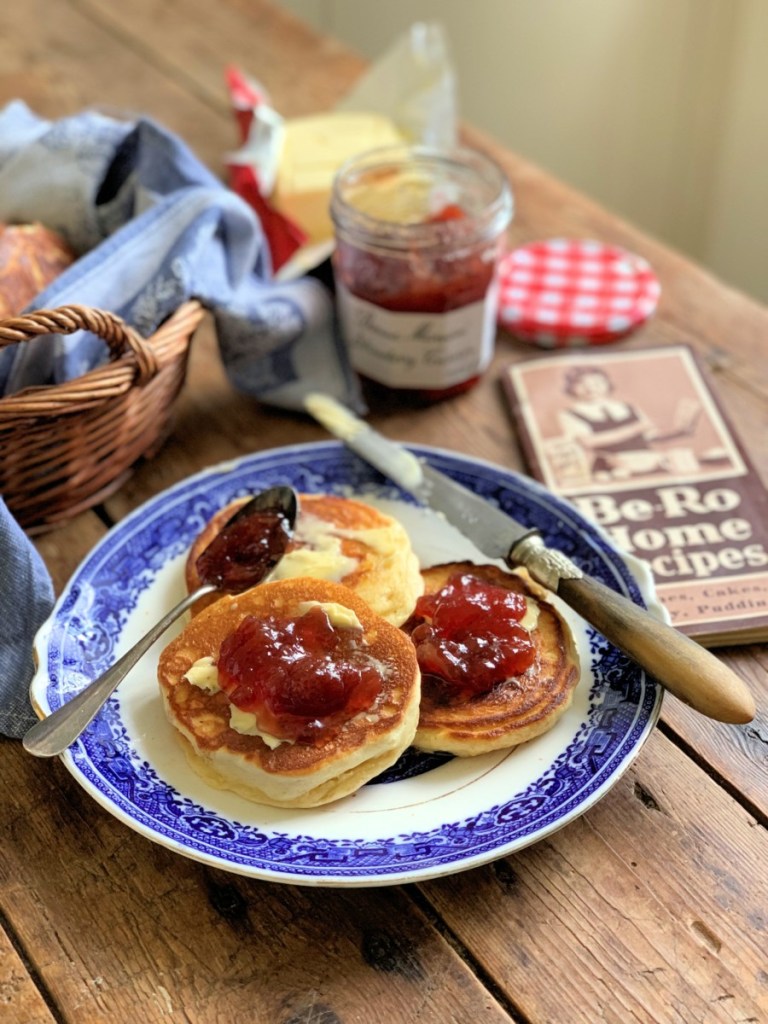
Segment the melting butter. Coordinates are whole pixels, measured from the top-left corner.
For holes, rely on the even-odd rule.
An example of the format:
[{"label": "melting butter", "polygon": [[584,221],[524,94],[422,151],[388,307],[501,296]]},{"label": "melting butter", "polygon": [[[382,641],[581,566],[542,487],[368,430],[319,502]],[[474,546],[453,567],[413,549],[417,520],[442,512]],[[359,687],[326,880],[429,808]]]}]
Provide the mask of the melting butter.
[{"label": "melting butter", "polygon": [[531,633],[536,628],[539,616],[539,603],[526,596],[526,610],[524,615],[520,621],[520,625]]},{"label": "melting butter", "polygon": [[211,692],[215,692],[219,690],[218,673],[216,664],[211,656],[207,656],[197,660],[187,671],[184,676],[190,683],[201,689]]},{"label": "melting butter", "polygon": [[354,611],[336,602],[323,602],[311,600],[299,604],[296,608],[297,615],[305,615],[312,607],[319,607],[325,612],[332,626],[362,631],[363,627]]},{"label": "melting butter", "polygon": [[335,528],[336,536],[346,539],[359,541],[371,550],[383,555],[391,554],[393,543],[392,528],[389,524],[385,526],[356,529]]},{"label": "melting butter", "polygon": [[[312,607],[321,607],[334,627],[363,631],[363,627],[354,611],[336,602],[305,601],[297,605],[296,612],[300,615],[306,614]],[[243,735],[260,737],[269,748],[274,750],[283,743],[289,743],[293,741],[276,737],[260,729],[255,715],[230,704],[230,728]],[[184,676],[190,683],[212,694],[220,690],[217,667],[212,656],[206,656],[197,660],[187,671]]]},{"label": "melting butter", "polygon": [[270,575],[270,580],[276,580],[306,576],[338,582],[357,568],[357,560],[342,553],[341,538],[330,523],[323,519],[310,513],[303,513],[298,516],[294,538],[305,546],[286,552]]},{"label": "melting butter", "polygon": [[[333,435],[348,444],[366,459],[381,469],[386,466],[386,474],[407,490],[415,490],[423,484],[423,472],[419,460],[412,453],[378,434],[365,422],[329,395],[313,391],[304,397],[303,403],[306,410],[311,415]],[[359,447],[355,447],[355,441],[360,441]]]},{"label": "melting butter", "polygon": [[317,392],[313,392],[306,395],[304,399],[304,405],[308,412],[332,434],[342,440],[351,441],[367,428],[367,424],[331,396]]},{"label": "melting butter", "polygon": [[[258,728],[255,715],[241,710],[234,705],[230,705],[230,726],[236,731],[243,735],[252,735],[259,736],[270,749],[274,749],[282,743],[291,741],[281,739],[264,732]],[[190,683],[210,693],[214,693],[220,690],[217,667],[212,657],[206,656],[197,660],[187,671],[184,676]]]},{"label": "melting butter", "polygon": [[278,738],[259,729],[255,715],[240,709],[234,705],[230,706],[230,727],[241,735],[258,736],[269,748],[274,750],[283,743],[290,743],[290,740]]}]

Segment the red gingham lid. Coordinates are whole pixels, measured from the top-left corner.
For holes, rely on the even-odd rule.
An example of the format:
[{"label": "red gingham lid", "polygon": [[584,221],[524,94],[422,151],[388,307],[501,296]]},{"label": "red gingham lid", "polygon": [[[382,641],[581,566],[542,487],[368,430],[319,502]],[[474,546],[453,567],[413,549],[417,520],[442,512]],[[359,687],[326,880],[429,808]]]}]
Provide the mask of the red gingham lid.
[{"label": "red gingham lid", "polygon": [[660,293],[659,282],[647,261],[627,251],[592,240],[551,239],[523,246],[512,251],[502,258],[500,269],[499,323],[517,338],[548,348],[600,344],[617,340],[638,327],[654,312]]}]

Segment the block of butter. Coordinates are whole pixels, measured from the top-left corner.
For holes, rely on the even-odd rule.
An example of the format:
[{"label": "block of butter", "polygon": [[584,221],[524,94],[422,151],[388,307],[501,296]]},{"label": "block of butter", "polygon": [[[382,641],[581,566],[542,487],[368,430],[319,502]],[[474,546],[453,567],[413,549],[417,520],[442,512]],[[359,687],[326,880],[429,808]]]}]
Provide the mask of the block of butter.
[{"label": "block of butter", "polygon": [[271,201],[278,210],[298,224],[309,236],[310,242],[318,242],[332,237],[333,231],[329,213],[329,205],[332,182],[337,169],[347,159],[371,148],[403,143],[404,139],[390,119],[378,114],[363,112],[330,112],[285,121],[284,141]]}]

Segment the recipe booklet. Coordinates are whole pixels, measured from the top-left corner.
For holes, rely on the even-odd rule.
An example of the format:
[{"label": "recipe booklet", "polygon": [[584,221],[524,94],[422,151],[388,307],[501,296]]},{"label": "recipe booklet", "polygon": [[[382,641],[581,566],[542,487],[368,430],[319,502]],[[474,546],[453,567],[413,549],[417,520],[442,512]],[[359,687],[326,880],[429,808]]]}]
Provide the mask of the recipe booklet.
[{"label": "recipe booklet", "polygon": [[674,625],[706,646],[756,642],[768,638],[768,494],[730,425],[692,349],[685,345],[630,351],[579,350],[506,366],[502,379],[531,472],[552,491],[563,496],[608,532],[618,548],[649,562],[659,596],[669,612]]}]

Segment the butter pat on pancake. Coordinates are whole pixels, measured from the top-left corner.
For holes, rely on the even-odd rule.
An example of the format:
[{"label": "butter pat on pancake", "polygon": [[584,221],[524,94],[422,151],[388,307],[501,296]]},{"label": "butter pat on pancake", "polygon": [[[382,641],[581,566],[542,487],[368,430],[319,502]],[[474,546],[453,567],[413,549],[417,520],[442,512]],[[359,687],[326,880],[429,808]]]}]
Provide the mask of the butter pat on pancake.
[{"label": "butter pat on pancake", "polygon": [[[401,625],[408,617],[424,586],[419,567],[406,530],[397,520],[359,500],[326,494],[300,494],[299,511],[293,538],[284,557],[270,576],[270,580],[309,576],[341,583],[353,590],[368,603],[373,611],[395,625]],[[192,592],[201,583],[195,567],[198,557],[220,529],[246,499],[238,499],[219,511],[198,536],[190,549],[185,570],[187,588]],[[197,603],[195,611],[219,599],[218,595],[211,595]]]},{"label": "butter pat on pancake", "polygon": [[[313,807],[345,797],[394,763],[412,741],[418,720],[420,693],[420,675],[413,645],[404,633],[373,612],[360,597],[341,584],[306,577],[265,583],[235,597],[225,596],[195,616],[161,654],[157,674],[167,716],[179,733],[191,767],[210,785],[236,793],[255,802],[284,807]],[[342,629],[360,624],[360,642],[380,679],[380,689],[373,702],[312,744],[266,736],[253,729],[253,716],[235,709],[226,692],[217,685],[214,671],[222,646],[247,616],[293,618],[306,613],[317,604],[331,610],[329,616]]]},{"label": "butter pat on pancake", "polygon": [[[469,574],[487,583],[523,595],[527,602],[527,610],[521,624],[528,629],[535,648],[533,662],[519,675],[498,683],[487,692],[465,697],[458,696],[451,686],[423,673],[420,719],[414,744],[420,750],[448,752],[460,756],[471,756],[518,745],[546,732],[554,725],[570,704],[580,673],[578,654],[568,624],[548,598],[545,590],[535,583],[523,569],[507,572],[492,565],[476,565],[466,562],[440,565],[424,570],[425,594],[437,593],[456,574]],[[414,616],[403,628],[410,633],[421,620]]]}]

